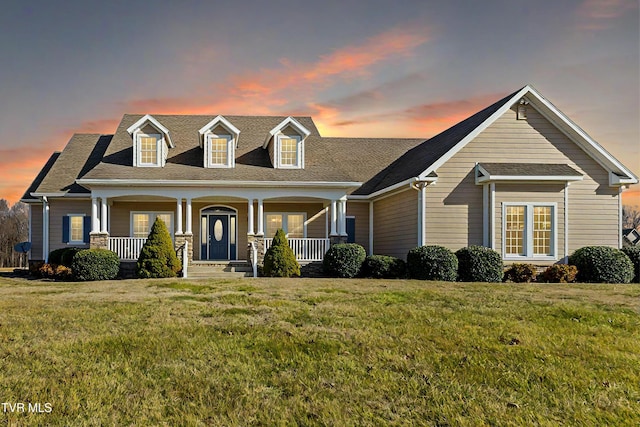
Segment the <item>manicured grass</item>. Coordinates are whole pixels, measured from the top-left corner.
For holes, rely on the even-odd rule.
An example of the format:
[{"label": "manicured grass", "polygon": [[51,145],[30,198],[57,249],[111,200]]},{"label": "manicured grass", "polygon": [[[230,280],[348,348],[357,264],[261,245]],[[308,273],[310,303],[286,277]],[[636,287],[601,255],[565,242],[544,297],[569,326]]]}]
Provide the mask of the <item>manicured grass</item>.
[{"label": "manicured grass", "polygon": [[0,425],[536,425],[640,425],[640,285],[499,285],[404,281],[303,279],[212,280],[208,281],[150,280],[85,283],[56,283],[0,278],[0,401],[51,404],[52,413],[12,413],[0,407]]}]

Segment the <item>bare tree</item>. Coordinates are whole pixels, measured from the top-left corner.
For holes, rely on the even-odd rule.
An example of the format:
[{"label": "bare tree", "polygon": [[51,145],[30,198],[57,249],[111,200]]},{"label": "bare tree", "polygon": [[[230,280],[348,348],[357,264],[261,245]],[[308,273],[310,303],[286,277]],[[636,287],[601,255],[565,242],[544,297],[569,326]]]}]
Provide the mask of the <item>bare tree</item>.
[{"label": "bare tree", "polygon": [[623,224],[623,228],[628,229],[626,228],[631,228],[640,229],[640,211],[631,206],[623,206],[622,209]]},{"label": "bare tree", "polygon": [[5,199],[0,199],[0,267],[10,267],[21,266],[23,258],[20,253],[14,252],[14,246],[18,243],[28,240],[28,207],[23,203],[16,203],[11,208]]}]

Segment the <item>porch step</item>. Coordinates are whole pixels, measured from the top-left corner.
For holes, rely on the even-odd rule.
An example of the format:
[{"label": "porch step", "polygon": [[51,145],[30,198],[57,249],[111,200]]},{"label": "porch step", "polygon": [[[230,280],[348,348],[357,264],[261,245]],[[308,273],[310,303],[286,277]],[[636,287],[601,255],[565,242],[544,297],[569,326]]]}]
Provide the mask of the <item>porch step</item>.
[{"label": "porch step", "polygon": [[251,265],[244,261],[226,262],[204,261],[195,261],[188,267],[188,278],[219,278],[242,277],[253,277],[253,271]]}]

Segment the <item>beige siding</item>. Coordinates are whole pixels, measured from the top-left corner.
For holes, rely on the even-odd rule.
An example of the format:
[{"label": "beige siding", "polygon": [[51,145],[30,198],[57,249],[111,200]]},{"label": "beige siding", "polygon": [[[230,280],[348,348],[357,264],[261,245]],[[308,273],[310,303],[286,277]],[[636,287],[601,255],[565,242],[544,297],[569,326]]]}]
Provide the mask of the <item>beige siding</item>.
[{"label": "beige siding", "polygon": [[368,254],[372,253],[369,247],[369,202],[363,202],[347,201],[347,216],[351,216],[355,217],[355,241],[366,249]]},{"label": "beige siding", "polygon": [[[454,250],[473,244],[482,244],[482,186],[475,186],[473,172],[476,162],[565,163],[584,174],[584,180],[572,183],[569,188],[569,252],[583,246],[592,244],[618,246],[618,190],[608,186],[608,173],[594,160],[563,134],[551,123],[530,107],[527,120],[516,120],[515,111],[509,110],[441,167],[437,171],[439,177],[437,184],[426,188],[426,234],[428,244],[442,244]],[[557,185],[549,184],[536,188],[548,190],[549,201],[557,200]],[[533,199],[543,193],[538,192],[530,194]],[[497,193],[502,188],[497,184]],[[502,217],[496,213],[496,220]]]},{"label": "beige siding", "polygon": [[42,260],[43,258],[42,248],[43,242],[43,233],[42,210],[42,204],[31,204],[29,205],[31,216],[31,241],[32,245],[29,258],[35,260]]},{"label": "beige siding", "polygon": [[374,245],[373,252],[377,254],[394,256],[405,260],[409,250],[417,246],[418,202],[418,192],[410,189],[401,192],[374,202]]},{"label": "beige siding", "polygon": [[[50,199],[49,222],[50,236],[49,247],[49,251],[52,251],[56,249],[70,246],[66,243],[63,243],[62,228],[62,218],[69,214],[83,214],[87,216],[91,215],[91,200],[70,200]],[[80,245],[74,244],[72,246],[83,247],[88,247],[88,242],[87,245]]]}]

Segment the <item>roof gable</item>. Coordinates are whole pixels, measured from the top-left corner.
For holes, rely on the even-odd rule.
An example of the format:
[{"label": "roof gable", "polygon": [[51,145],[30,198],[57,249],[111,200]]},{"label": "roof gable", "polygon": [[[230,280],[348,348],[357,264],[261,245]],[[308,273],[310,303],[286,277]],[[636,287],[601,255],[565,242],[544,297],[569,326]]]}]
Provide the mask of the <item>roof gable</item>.
[{"label": "roof gable", "polygon": [[267,136],[263,145],[263,148],[266,148],[273,137],[283,130],[288,126],[290,126],[300,133],[303,139],[310,135],[312,133],[295,119],[290,116],[281,121],[277,126],[270,130]]},{"label": "roof gable", "polygon": [[202,148],[204,139],[205,134],[206,134],[214,129],[219,125],[220,125],[232,134],[233,134],[236,140],[236,146],[238,143],[238,139],[240,132],[236,127],[220,114],[212,120],[200,129],[198,132],[201,138],[200,141],[200,145]]},{"label": "roof gable", "polygon": [[162,133],[167,143],[170,148],[176,148],[172,141],[168,129],[152,116],[148,114],[146,114],[128,128],[127,127],[127,132],[131,135],[143,128],[146,123],[150,124],[160,132]]}]

